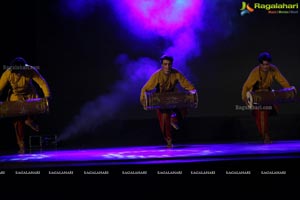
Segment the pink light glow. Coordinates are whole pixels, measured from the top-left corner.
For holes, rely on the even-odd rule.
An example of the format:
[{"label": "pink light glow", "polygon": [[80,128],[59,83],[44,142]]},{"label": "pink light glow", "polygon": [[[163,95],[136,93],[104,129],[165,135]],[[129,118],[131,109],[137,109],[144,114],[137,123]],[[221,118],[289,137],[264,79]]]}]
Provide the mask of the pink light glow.
[{"label": "pink light glow", "polygon": [[144,30],[154,32],[162,36],[171,36],[181,29],[189,28],[190,26],[197,27],[201,26],[200,16],[201,12],[201,6],[202,0],[123,0],[114,5],[117,10],[119,14],[120,19],[124,22],[131,27],[131,30],[138,34],[145,34]]}]

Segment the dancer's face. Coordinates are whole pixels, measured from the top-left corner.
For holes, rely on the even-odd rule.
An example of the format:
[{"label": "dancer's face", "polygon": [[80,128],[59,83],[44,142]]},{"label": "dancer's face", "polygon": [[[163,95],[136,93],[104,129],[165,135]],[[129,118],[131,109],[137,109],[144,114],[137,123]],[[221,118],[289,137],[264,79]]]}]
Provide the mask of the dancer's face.
[{"label": "dancer's face", "polygon": [[167,75],[171,73],[172,66],[172,62],[168,60],[163,60],[162,63],[162,68],[163,72]]},{"label": "dancer's face", "polygon": [[260,67],[262,71],[267,72],[268,71],[270,67],[270,63],[267,61],[262,61],[264,62],[260,64]]}]

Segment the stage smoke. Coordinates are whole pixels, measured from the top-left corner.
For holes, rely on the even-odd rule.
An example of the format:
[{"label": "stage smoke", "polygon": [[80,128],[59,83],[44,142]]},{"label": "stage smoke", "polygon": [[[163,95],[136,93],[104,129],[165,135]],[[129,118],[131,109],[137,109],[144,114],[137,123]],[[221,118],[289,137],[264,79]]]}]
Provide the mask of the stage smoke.
[{"label": "stage smoke", "polygon": [[[75,14],[76,17],[82,17],[88,15],[91,11],[96,12],[96,7],[103,4],[110,5],[116,16],[124,27],[132,34],[131,37],[135,37],[143,40],[156,41],[157,38],[162,38],[169,45],[161,49],[161,54],[167,54],[174,57],[174,66],[185,74],[189,78],[191,75],[191,69],[187,66],[187,62],[200,56],[201,54],[201,47],[206,41],[202,40],[201,36],[206,30],[211,32],[207,36],[214,39],[223,38],[229,35],[232,29],[230,18],[230,13],[226,11],[226,6],[231,7],[233,1],[222,1],[214,2],[199,0],[118,0],[118,2],[112,0],[100,1],[95,0],[91,1],[85,1],[81,0],[71,1],[67,0],[68,10]],[[58,140],[65,140],[76,134],[91,131],[108,120],[114,119],[120,111],[120,108],[133,101],[138,103],[141,88],[148,79],[152,73],[160,68],[159,57],[155,59],[145,57],[134,60],[131,59],[132,55],[121,55],[116,59],[116,63],[123,71],[124,76],[122,80],[117,82],[109,94],[101,96],[83,105],[80,112],[66,128],[60,136]],[[83,14],[78,14],[80,9]]]}]

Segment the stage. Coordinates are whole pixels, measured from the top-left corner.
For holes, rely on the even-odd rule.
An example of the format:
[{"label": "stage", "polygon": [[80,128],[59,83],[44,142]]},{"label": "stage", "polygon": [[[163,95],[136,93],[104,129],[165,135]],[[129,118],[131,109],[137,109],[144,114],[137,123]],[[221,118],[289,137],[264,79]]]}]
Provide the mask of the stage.
[{"label": "stage", "polygon": [[58,145],[57,148],[42,149],[30,149],[24,154],[20,154],[5,152],[1,152],[0,159],[0,173],[4,176],[22,176],[26,175],[35,176],[53,176],[57,175],[72,176],[241,176],[292,176],[299,175],[300,145],[300,140],[277,140],[270,144],[264,144],[260,141],[238,142],[214,143],[182,144],[174,144],[173,148],[168,148],[163,145],[141,146],[127,146],[86,149],[64,149]]}]

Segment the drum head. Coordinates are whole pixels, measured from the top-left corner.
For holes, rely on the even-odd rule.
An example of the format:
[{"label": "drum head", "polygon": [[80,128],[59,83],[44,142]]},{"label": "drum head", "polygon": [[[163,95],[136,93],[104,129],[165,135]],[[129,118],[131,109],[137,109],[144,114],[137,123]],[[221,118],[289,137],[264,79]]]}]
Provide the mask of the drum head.
[{"label": "drum head", "polygon": [[247,99],[247,103],[249,108],[253,108],[253,97],[250,91],[248,91],[246,95]]},{"label": "drum head", "polygon": [[198,108],[198,95],[197,91],[194,95],[195,99],[194,108]]}]

